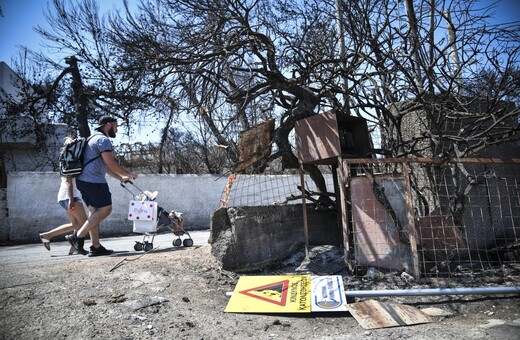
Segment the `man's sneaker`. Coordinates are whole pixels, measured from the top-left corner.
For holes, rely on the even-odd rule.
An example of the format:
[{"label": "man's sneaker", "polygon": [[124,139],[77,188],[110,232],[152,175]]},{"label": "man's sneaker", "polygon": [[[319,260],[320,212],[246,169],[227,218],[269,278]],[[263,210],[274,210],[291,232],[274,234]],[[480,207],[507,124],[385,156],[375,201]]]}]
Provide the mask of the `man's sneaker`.
[{"label": "man's sneaker", "polygon": [[81,254],[83,255],[87,255],[88,252],[83,249],[84,243],[84,238],[80,238],[75,235],[75,234],[65,235],[66,240]]},{"label": "man's sneaker", "polygon": [[102,256],[111,255],[113,252],[113,250],[108,250],[101,245],[97,248],[96,248],[93,246],[90,247],[90,254],[87,256],[91,257],[98,256]]}]

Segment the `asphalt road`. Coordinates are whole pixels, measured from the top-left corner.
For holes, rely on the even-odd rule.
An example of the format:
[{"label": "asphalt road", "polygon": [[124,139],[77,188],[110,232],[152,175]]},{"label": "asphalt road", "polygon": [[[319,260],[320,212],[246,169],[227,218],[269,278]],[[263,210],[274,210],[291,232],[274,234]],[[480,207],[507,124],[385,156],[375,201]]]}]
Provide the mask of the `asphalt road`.
[{"label": "asphalt road", "polygon": [[[66,241],[60,241],[56,242],[51,242],[51,250],[47,251],[41,243],[9,246],[0,246],[0,269],[15,266],[26,267],[35,266],[39,266],[52,263],[67,262],[72,260],[76,260],[80,257],[90,260],[94,260],[97,258],[78,255],[68,255],[70,244]],[[115,250],[111,257],[116,257],[137,256],[144,253],[144,251],[134,251],[134,243],[143,241],[143,235],[135,234],[137,235],[113,238],[102,238],[101,242],[105,248]],[[174,248],[171,242],[177,238],[173,233],[165,233],[156,235],[153,241],[153,251]],[[203,231],[190,231],[189,234],[193,241],[193,246],[201,246],[208,245],[209,233],[208,229]],[[85,240],[85,250],[90,246],[90,240]],[[151,242],[151,236],[146,239]],[[185,239],[186,235],[180,238]]]}]

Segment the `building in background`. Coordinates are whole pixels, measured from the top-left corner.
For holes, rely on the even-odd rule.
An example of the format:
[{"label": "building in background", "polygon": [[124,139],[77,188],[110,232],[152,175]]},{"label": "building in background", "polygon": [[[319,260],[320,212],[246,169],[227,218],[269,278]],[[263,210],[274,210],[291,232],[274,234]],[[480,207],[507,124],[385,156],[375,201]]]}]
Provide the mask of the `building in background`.
[{"label": "building in background", "polygon": [[[20,103],[22,99],[21,89],[25,81],[13,71],[5,62],[1,61],[0,66],[0,226],[5,225],[3,222],[8,215],[7,202],[7,176],[8,172],[25,171],[53,171],[57,170],[59,150],[67,133],[67,125],[50,123],[45,124],[37,123],[35,118],[31,115],[22,113],[10,114],[8,103]],[[45,114],[42,109],[41,115]],[[44,122],[48,120],[40,119]]]}]

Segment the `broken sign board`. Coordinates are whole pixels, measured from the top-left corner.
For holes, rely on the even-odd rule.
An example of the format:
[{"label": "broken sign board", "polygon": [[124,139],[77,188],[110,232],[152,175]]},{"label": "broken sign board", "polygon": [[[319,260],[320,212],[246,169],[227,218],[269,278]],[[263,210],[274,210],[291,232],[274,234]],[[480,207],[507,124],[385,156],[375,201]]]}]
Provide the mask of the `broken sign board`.
[{"label": "broken sign board", "polygon": [[324,311],[322,312],[341,311],[348,311],[347,306],[346,298],[344,290],[343,279],[340,275],[335,275],[331,276],[311,276],[311,312],[317,312]]},{"label": "broken sign board", "polygon": [[349,311],[360,325],[365,329],[373,329],[393,327],[414,325],[417,324],[431,323],[432,319],[426,314],[413,306],[385,303],[372,300],[362,302],[349,304]]},{"label": "broken sign board", "polygon": [[275,119],[269,119],[267,121],[241,133],[239,137],[239,142],[238,146],[239,152],[239,162],[234,171],[238,173],[250,167],[258,164],[267,159],[271,153],[272,136],[274,131],[275,123]]},{"label": "broken sign board", "polygon": [[283,276],[244,276],[240,278],[224,312],[251,313],[308,313],[316,311],[346,311],[346,303],[341,276],[332,276],[316,277],[308,275],[287,275]]}]

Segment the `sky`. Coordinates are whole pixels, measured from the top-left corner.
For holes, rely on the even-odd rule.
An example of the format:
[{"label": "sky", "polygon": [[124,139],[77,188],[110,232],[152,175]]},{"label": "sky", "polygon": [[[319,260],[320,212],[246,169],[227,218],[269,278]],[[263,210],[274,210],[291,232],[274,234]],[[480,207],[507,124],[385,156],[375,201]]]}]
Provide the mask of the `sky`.
[{"label": "sky", "polygon": [[[41,50],[41,37],[32,29],[38,25],[46,26],[46,22],[43,13],[47,6],[50,0],[0,0],[0,5],[2,16],[0,16],[0,61],[4,61],[7,65],[12,66],[12,62],[21,51],[20,47],[25,46],[30,49],[37,51]],[[496,10],[496,23],[505,22],[520,21],[520,0],[503,0],[498,3]],[[122,4],[123,0],[98,0],[102,12],[112,9],[115,7],[122,8]],[[497,2],[494,0],[480,0],[482,6],[488,5]],[[145,139],[151,136],[148,131],[145,135]],[[130,3],[138,1],[129,0]],[[156,131],[152,134],[156,135]]]},{"label": "sky", "polygon": [[[4,61],[11,67],[11,59],[19,53],[17,46],[26,46],[31,49],[36,50],[40,49],[41,40],[38,34],[33,31],[33,26],[46,24],[43,12],[47,7],[48,0],[0,0],[0,7],[4,16],[0,18],[0,61]],[[497,22],[508,22],[520,20],[520,0],[501,0],[496,10],[496,18]],[[102,10],[114,8],[114,6],[122,7],[122,0],[98,0]],[[481,4],[492,4],[495,0],[481,0]]]},{"label": "sky", "polygon": [[[3,16],[0,16],[0,61],[3,61],[10,66],[12,66],[11,59],[17,56],[21,50],[17,47],[25,46],[32,50],[40,51],[41,38],[33,29],[36,25],[46,26],[46,21],[43,14],[49,3],[52,9],[52,0],[0,0],[0,6]],[[98,0],[99,5],[102,12],[112,9],[115,7],[123,8],[123,0]],[[132,0],[128,2],[132,3]]]}]

